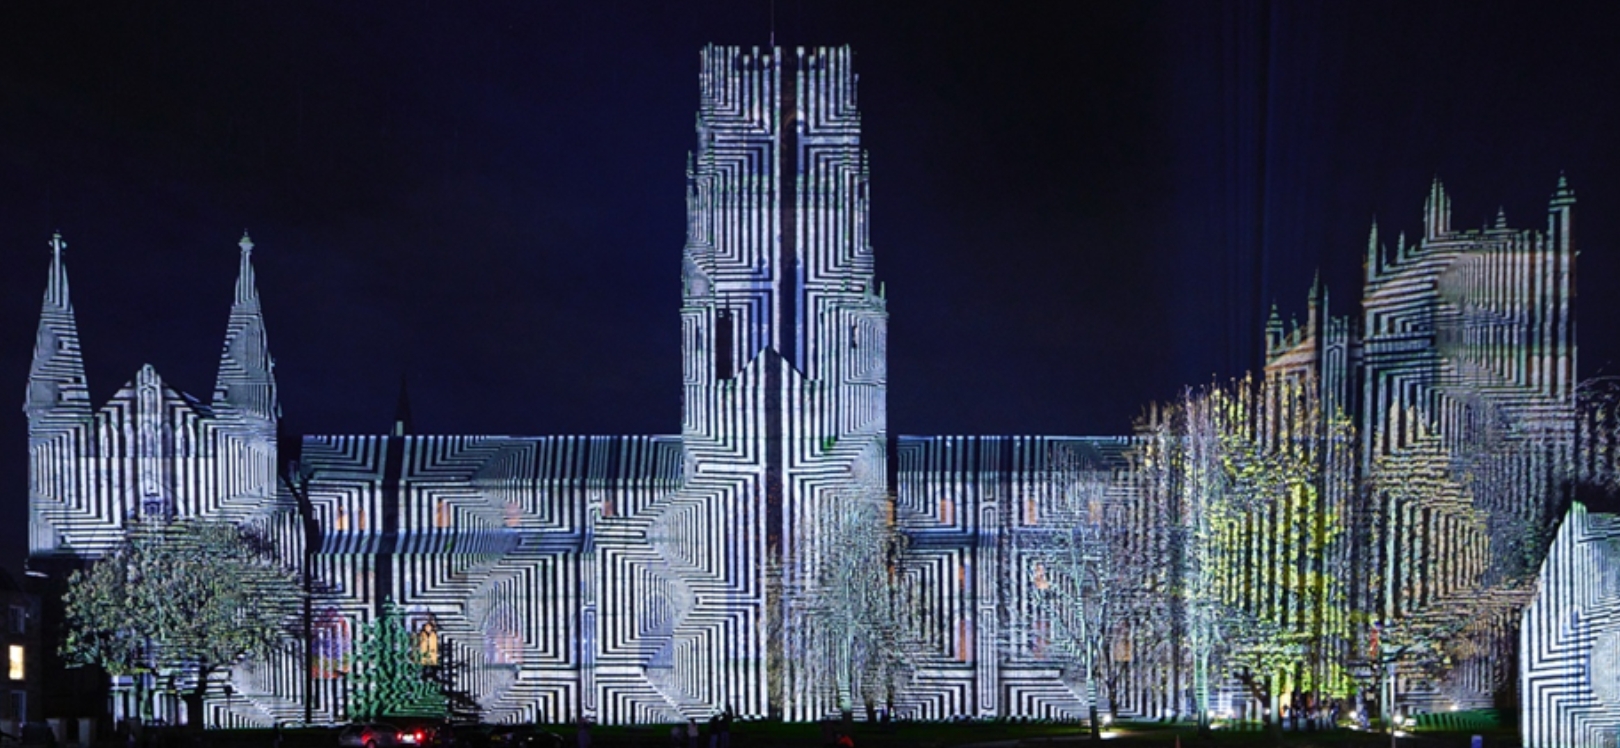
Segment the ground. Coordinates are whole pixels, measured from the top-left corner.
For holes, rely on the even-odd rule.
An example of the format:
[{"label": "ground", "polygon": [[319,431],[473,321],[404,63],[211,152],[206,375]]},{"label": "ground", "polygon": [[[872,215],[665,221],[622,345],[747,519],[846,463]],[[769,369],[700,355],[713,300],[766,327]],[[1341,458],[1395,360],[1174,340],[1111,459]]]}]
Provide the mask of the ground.
[{"label": "ground", "polygon": [[[1071,748],[1092,743],[1084,725],[1022,724],[983,722],[895,724],[886,728],[856,724],[853,737],[857,748],[901,746],[924,748]],[[1272,745],[1270,736],[1256,729],[1214,730],[1206,741],[1199,738],[1195,726],[1185,724],[1126,723],[1106,732],[1101,746],[1171,748],[1178,745],[1186,748]],[[734,725],[731,748],[823,748],[822,730],[814,724],[739,723]],[[1391,745],[1388,734],[1337,730],[1321,732],[1283,732],[1281,745],[1287,748],[1386,748]],[[592,730],[591,748],[670,748],[670,725],[597,727]],[[1396,745],[1402,748],[1470,748],[1472,735],[1466,732],[1429,731],[1399,737]],[[271,731],[208,731],[202,738],[204,746],[271,747]],[[336,728],[289,729],[283,736],[282,748],[328,748],[336,745]],[[1482,748],[1517,748],[1520,744],[1518,734],[1509,728],[1484,732]],[[566,747],[575,748],[578,736],[572,726],[549,728],[564,737]],[[708,746],[706,734],[700,743]],[[176,746],[190,745],[177,740]]]}]

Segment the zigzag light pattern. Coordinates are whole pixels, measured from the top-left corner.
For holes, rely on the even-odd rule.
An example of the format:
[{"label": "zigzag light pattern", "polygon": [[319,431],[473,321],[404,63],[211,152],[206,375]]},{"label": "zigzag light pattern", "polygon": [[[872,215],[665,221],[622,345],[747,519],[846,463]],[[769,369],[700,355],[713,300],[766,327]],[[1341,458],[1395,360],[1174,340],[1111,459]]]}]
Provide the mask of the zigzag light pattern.
[{"label": "zigzag light pattern", "polygon": [[[343,719],[355,633],[393,599],[416,630],[431,630],[442,673],[488,720],[641,723],[701,718],[731,705],[743,717],[823,718],[840,706],[818,663],[833,639],[816,618],[823,567],[837,550],[829,518],[861,491],[886,492],[905,552],[850,562],[885,564],[898,584],[909,663],[891,704],[900,716],[1077,718],[1090,698],[1034,597],[1054,532],[1072,521],[1054,495],[1072,458],[1085,479],[1107,487],[1103,512],[1131,552],[1167,561],[1126,584],[1161,627],[1125,627],[1111,646],[1125,665],[1115,697],[1125,715],[1186,714],[1191,669],[1185,611],[1175,598],[1191,520],[1170,493],[1147,484],[1142,438],[889,436],[886,421],[886,311],[867,231],[868,185],[850,50],[710,47],[702,52],[696,150],[689,160],[681,316],[683,407],[679,434],[666,436],[304,436],[295,455],[277,455],[278,397],[246,238],[212,402],[178,393],[147,367],[97,411],[89,404],[59,237],[55,238],[29,385],[31,557],[43,569],[90,562],[120,542],[132,517],[212,517],[254,526],[309,575],[313,601],[307,644],[234,669],[235,700],[209,699],[207,725]],[[1304,331],[1269,327],[1268,377],[1318,389],[1323,406],[1360,419],[1360,450],[1324,443],[1323,505],[1345,515],[1349,606],[1361,619],[1444,615],[1459,595],[1496,595],[1510,612],[1523,602],[1499,585],[1533,546],[1572,463],[1585,475],[1615,475],[1614,431],[1600,425],[1613,408],[1574,412],[1572,194],[1560,183],[1544,234],[1493,227],[1455,233],[1443,189],[1432,189],[1423,240],[1388,259],[1372,238],[1362,320],[1330,316],[1320,288]],[[1500,649],[1439,691],[1410,683],[1403,704],[1475,703],[1501,684]],[[1254,521],[1232,542],[1291,553],[1284,520]],[[1387,464],[1417,479],[1404,495],[1345,489]],[[1362,640],[1333,643],[1331,657],[1366,648]],[[1266,425],[1279,433],[1314,426],[1291,422]],[[1536,688],[1557,681],[1535,665]],[[1538,645],[1552,633],[1525,630]],[[1559,614],[1536,612],[1538,628]]]},{"label": "zigzag light pattern", "polygon": [[1524,608],[1520,634],[1520,665],[1522,681],[1521,735],[1527,748],[1595,748],[1615,745],[1620,738],[1620,515],[1590,513],[1577,501],[1566,516],[1540,570],[1539,587],[1534,600]]}]

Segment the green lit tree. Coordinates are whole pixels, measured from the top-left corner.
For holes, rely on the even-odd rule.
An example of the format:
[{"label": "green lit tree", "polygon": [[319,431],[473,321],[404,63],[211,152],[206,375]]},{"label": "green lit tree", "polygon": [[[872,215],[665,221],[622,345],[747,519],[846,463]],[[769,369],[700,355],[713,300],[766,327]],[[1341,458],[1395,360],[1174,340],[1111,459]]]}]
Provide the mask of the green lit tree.
[{"label": "green lit tree", "polygon": [[1235,677],[1271,715],[1277,695],[1293,690],[1324,696],[1341,692],[1349,683],[1343,656],[1349,642],[1349,602],[1344,580],[1349,560],[1346,501],[1355,491],[1350,463],[1355,437],[1346,417],[1323,406],[1313,381],[1271,377],[1188,391],[1181,401],[1156,412],[1146,431],[1143,471],[1176,531],[1170,559],[1178,579],[1172,584],[1184,622],[1199,724],[1207,725],[1214,677]]},{"label": "green lit tree", "polygon": [[351,688],[349,715],[351,719],[368,720],[383,717],[413,716],[442,718],[448,714],[448,699],[426,671],[416,637],[407,629],[402,613],[392,601],[387,601],[381,616],[361,628],[353,672],[349,677]]},{"label": "green lit tree", "polygon": [[[172,522],[145,522],[132,527],[125,540],[112,554],[71,575],[64,598],[66,624],[61,654],[70,665],[97,665],[114,675],[146,674],[194,679],[194,685],[184,695],[189,715],[199,718],[212,675],[255,654],[264,653],[292,639],[303,594],[294,576],[276,564],[268,545],[251,531],[226,523],[188,519]],[[141,709],[149,708],[143,695]]]}]

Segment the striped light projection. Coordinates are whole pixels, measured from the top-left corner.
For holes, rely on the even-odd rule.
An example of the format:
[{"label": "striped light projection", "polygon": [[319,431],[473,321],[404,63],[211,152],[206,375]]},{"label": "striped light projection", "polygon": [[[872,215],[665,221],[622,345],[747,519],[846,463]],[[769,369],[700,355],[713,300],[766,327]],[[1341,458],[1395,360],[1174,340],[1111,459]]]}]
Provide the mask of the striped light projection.
[{"label": "striped light projection", "polygon": [[[1571,484],[1615,475],[1613,406],[1576,406],[1572,192],[1560,181],[1543,231],[1510,229],[1502,218],[1478,230],[1453,231],[1445,190],[1432,187],[1419,240],[1387,251],[1373,231],[1360,318],[1331,315],[1325,288],[1313,289],[1304,327],[1267,326],[1268,361],[1255,389],[1228,402],[1246,415],[1228,426],[1259,451],[1304,467],[1275,497],[1209,517],[1199,483],[1166,467],[1197,458],[1197,445],[1153,414],[1136,437],[891,436],[886,425],[886,309],[868,233],[868,177],[850,49],[707,48],[701,52],[697,147],[688,159],[681,309],[683,410],[678,433],[656,436],[430,436],[418,434],[303,436],[295,454],[277,454],[277,391],[246,237],[214,393],[207,403],[175,390],[149,366],[99,408],[89,403],[59,236],[54,239],[25,406],[30,436],[30,555],[41,569],[93,561],[117,545],[135,519],[206,517],[252,526],[310,580],[306,641],[231,669],[232,699],[213,689],[205,725],[344,720],[358,632],[391,602],[399,606],[454,702],[490,721],[675,722],[731,708],[741,716],[803,720],[884,707],[901,716],[1078,718],[1100,701],[1123,715],[1188,715],[1196,686],[1217,695],[1204,709],[1252,709],[1226,664],[1243,655],[1218,648],[1198,621],[1216,604],[1253,612],[1312,642],[1288,683],[1348,698],[1369,672],[1373,621],[1392,633],[1463,612],[1480,620],[1466,635],[1481,645],[1445,673],[1398,664],[1394,701],[1408,710],[1482,706],[1514,683],[1518,634],[1535,735],[1613,735],[1601,594],[1557,589],[1609,553],[1567,538],[1601,535],[1600,521],[1570,519],[1554,543],[1550,529]],[[1194,605],[1186,591],[1207,588],[1210,600]],[[1532,578],[1550,541],[1538,593]]]}]

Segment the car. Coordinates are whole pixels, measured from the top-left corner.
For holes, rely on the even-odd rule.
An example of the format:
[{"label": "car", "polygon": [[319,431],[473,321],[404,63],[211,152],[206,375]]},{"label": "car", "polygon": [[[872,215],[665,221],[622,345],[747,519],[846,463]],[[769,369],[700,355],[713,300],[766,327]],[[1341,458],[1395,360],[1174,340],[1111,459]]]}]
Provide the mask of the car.
[{"label": "car", "polygon": [[407,730],[388,723],[376,722],[352,723],[340,732],[338,742],[339,748],[397,748],[402,746],[411,747],[423,745],[426,737],[424,731],[413,729]]}]

